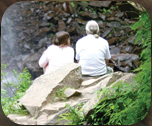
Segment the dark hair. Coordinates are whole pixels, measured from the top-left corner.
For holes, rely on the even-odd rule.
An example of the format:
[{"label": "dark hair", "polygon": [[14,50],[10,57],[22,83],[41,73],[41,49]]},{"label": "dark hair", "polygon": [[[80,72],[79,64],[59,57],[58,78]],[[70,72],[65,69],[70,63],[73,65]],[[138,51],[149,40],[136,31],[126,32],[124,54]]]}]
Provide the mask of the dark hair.
[{"label": "dark hair", "polygon": [[70,46],[70,37],[69,39],[70,36],[68,32],[62,31],[60,31],[56,33],[53,39],[52,44],[56,45],[61,47]]}]

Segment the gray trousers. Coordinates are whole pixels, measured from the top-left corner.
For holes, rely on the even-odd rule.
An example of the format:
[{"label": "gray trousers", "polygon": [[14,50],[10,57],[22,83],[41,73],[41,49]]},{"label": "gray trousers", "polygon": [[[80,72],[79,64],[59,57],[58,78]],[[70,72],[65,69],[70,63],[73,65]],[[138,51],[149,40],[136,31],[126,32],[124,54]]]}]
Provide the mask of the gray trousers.
[{"label": "gray trousers", "polygon": [[[83,81],[85,81],[91,79],[95,79],[100,77],[104,75],[105,75],[104,73],[103,75],[95,76],[83,75],[82,76]],[[108,74],[109,74],[114,72],[112,68],[108,66],[107,67],[107,73],[106,74]]]}]

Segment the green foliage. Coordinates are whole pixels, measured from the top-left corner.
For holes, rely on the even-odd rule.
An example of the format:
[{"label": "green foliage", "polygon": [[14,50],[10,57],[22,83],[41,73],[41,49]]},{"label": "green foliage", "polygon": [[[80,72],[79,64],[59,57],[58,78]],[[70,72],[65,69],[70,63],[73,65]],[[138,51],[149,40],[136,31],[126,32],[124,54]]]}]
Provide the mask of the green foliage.
[{"label": "green foliage", "polygon": [[50,28],[53,28],[54,26],[54,24],[52,23],[50,23]]},{"label": "green foliage", "polygon": [[118,10],[119,6],[111,6],[111,8],[110,9],[115,11]]},{"label": "green foliage", "polygon": [[64,91],[69,87],[66,86],[56,91],[54,95],[52,96],[51,105],[53,103],[56,97],[57,97],[62,101],[66,101],[67,99],[65,93],[64,95]]},{"label": "green foliage", "polygon": [[[143,50],[140,56],[142,62],[140,66],[140,67],[135,70],[136,72],[138,71],[136,78],[135,78],[140,85],[140,87],[139,91],[138,91],[140,95],[139,94],[139,99],[141,104],[139,105],[142,106],[145,102],[145,106],[144,107],[148,109],[146,110],[149,110],[151,103],[151,23],[150,18],[147,12],[145,11],[141,14],[140,19],[140,20],[133,25],[132,28],[134,30],[139,30],[137,31],[137,35],[136,42],[139,42],[137,41],[142,40],[141,44],[143,48]],[[145,115],[146,116],[148,112],[146,112]],[[138,102],[137,103],[138,105]]]},{"label": "green foliage", "polygon": [[40,1],[39,4],[42,5],[45,3],[42,1]]},{"label": "green foliage", "polygon": [[[4,82],[4,84],[5,88],[10,88],[13,93],[14,96],[12,97],[8,96],[7,91],[4,89],[1,89],[1,94],[2,94],[1,98],[1,102],[2,108],[5,114],[6,115],[11,114],[15,114],[26,115],[30,113],[23,107],[24,106],[18,104],[17,101],[20,98],[24,95],[26,90],[28,89],[32,82],[31,80],[31,76],[28,70],[27,69],[26,67],[23,71],[23,72],[18,75],[17,74],[17,70],[16,72],[13,68],[13,72],[18,84],[15,84],[15,82],[9,82],[7,79],[8,74],[5,73],[4,70],[7,66],[6,65],[1,63],[1,82]],[[16,89],[16,91],[13,91],[12,87],[15,87]],[[4,81],[5,79],[5,82]]]},{"label": "green foliage", "polygon": [[[135,82],[132,84],[125,83],[123,82],[119,82],[110,89],[105,88],[100,92],[103,96],[104,94],[104,98],[100,100],[98,104],[94,107],[94,113],[90,115],[91,119],[87,119],[87,122],[93,125],[130,125],[138,122],[137,118],[135,119],[134,120],[135,113],[132,112],[135,111],[136,111],[137,107],[132,107],[134,103],[133,101],[135,101],[138,96],[137,93],[138,85],[135,86]],[[137,89],[135,90],[132,89]]]},{"label": "green foliage", "polygon": [[[31,80],[31,75],[27,69],[28,68],[24,68],[23,72],[18,75],[17,76],[17,71],[13,69],[14,76],[15,76],[18,82],[18,85],[15,86],[17,90],[16,93],[19,94],[20,94],[19,98],[21,96],[22,97],[23,96],[25,92],[30,86],[32,81]],[[22,94],[22,96],[21,95]]]},{"label": "green foliage", "polygon": [[6,76],[6,75],[3,70],[8,66],[6,64],[2,64],[2,61],[1,64],[1,83],[3,79],[4,80]]},{"label": "green foliage", "polygon": [[66,94],[65,96],[64,92],[67,88],[68,87],[63,87],[65,88],[60,89],[57,91],[56,92],[56,96],[61,100],[66,101],[67,99],[66,98]]},{"label": "green foliage", "polygon": [[67,122],[66,126],[67,125],[82,125],[84,120],[84,118],[80,110],[81,108],[84,104],[85,103],[81,103],[79,104],[74,107],[72,107],[68,104],[66,104],[67,109],[68,107],[68,112],[64,113],[58,117],[60,117],[61,118],[57,120],[59,121],[64,120],[68,121]]},{"label": "green foliage", "polygon": [[141,14],[140,19],[140,20],[133,25],[132,28],[133,30],[137,30],[137,35],[136,33],[137,38],[136,39],[136,43],[141,40],[140,46],[141,44],[143,49],[143,50],[141,54],[140,53],[140,57],[142,61],[142,62],[141,66],[137,69],[134,71],[142,71],[138,73],[138,76],[140,76],[138,79],[138,81],[145,81],[142,83],[146,83],[151,81],[151,23],[150,18],[147,12],[145,11]]},{"label": "green foliage", "polygon": [[87,122],[94,125],[129,125],[134,124],[144,119],[148,112],[151,105],[151,24],[150,19],[148,14],[145,10],[141,15],[139,21],[135,23],[132,27],[133,30],[137,30],[136,39],[135,43],[136,43],[140,40],[143,41],[139,44],[142,45],[143,49],[142,53],[140,54],[140,58],[142,62],[139,68],[138,68],[134,71],[139,73],[134,78],[138,84],[134,87],[135,84],[132,81],[132,84],[125,84],[123,83],[119,84],[112,88],[114,90],[105,89],[101,92],[106,96],[95,106],[94,111],[95,112],[91,115],[91,119],[87,119]]},{"label": "green foliage", "polygon": [[70,2],[71,5],[74,9],[75,5],[74,2]]},{"label": "green foliage", "polygon": [[132,29],[137,31],[136,37],[136,45],[139,40],[141,40],[140,46],[141,44],[143,48],[141,55],[140,53],[141,65],[133,72],[138,72],[134,78],[134,81],[129,84],[129,83],[120,82],[116,84],[116,85],[109,89],[106,87],[101,91],[98,92],[98,97],[100,97],[100,95],[104,95],[104,98],[99,101],[94,107],[94,109],[93,113],[85,118],[80,119],[81,111],[77,109],[75,112],[75,108],[70,108],[72,111],[69,113],[64,113],[61,117],[64,119],[69,121],[69,124],[74,125],[80,125],[84,123],[82,122],[87,122],[88,125],[131,125],[139,122],[144,119],[148,112],[150,108],[151,104],[151,22],[148,14],[145,10],[139,18],[140,18],[132,27]]},{"label": "green foliage", "polygon": [[[137,82],[138,83],[137,87],[133,87],[134,84],[124,84],[124,83],[114,86],[112,92],[108,89],[103,90],[102,93],[106,96],[95,106],[94,111],[95,112],[91,115],[91,119],[87,119],[87,122],[94,125],[129,125],[134,124],[144,119],[148,112],[151,105],[151,24],[150,19],[148,13],[144,11],[141,15],[139,21],[135,23],[132,27],[133,30],[138,30],[136,36],[137,36],[136,40],[136,44],[139,40],[143,41],[139,44],[143,46],[143,50],[140,56],[142,63],[139,68],[138,68],[134,71],[139,73],[135,76],[136,83]],[[132,90],[135,89],[137,90]]]},{"label": "green foliage", "polygon": [[108,10],[104,8],[103,9],[102,11],[104,15],[105,13],[106,15],[111,13],[111,9],[108,9]]},{"label": "green foliage", "polygon": [[54,36],[55,35],[51,33],[50,35],[52,39]]}]

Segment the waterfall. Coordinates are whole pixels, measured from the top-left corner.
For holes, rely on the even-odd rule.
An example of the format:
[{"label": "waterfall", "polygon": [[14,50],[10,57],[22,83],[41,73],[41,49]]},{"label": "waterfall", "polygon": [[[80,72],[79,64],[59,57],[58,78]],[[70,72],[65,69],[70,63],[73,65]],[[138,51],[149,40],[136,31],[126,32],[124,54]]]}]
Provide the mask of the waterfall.
[{"label": "waterfall", "polygon": [[[135,34],[130,27],[132,23],[136,22],[135,17],[131,18],[130,15],[134,15],[134,11],[130,12],[128,7],[124,10],[120,8],[116,9],[117,2],[107,2],[107,7],[101,3],[102,8],[97,7],[100,4],[94,4],[94,2],[85,2],[87,5],[85,10],[82,2],[78,1],[73,8],[75,10],[73,13],[68,11],[69,10],[64,7],[62,2],[54,2],[26,1],[21,1],[23,2],[18,2],[10,6],[6,11],[3,16],[1,24],[1,59],[2,63],[6,64],[8,68],[4,71],[9,73],[8,79],[15,81],[15,79],[13,76],[12,69],[15,69],[20,74],[26,66],[32,76],[32,80],[43,74],[43,70],[39,67],[38,62],[40,57],[46,48],[50,45],[54,35],[57,31],[64,30],[70,33],[71,46],[75,49],[75,44],[78,39],[85,35],[85,24],[88,20],[93,19],[97,21],[100,27],[100,36],[108,40],[110,48],[110,53],[112,54],[112,58],[109,62],[109,65],[114,68],[115,71],[132,72],[130,71],[138,67],[140,63],[138,59],[134,54],[139,55],[142,49],[142,48],[134,43],[135,39]],[[101,13],[101,9],[108,11]],[[112,11],[116,13],[114,17]],[[136,59],[135,61],[134,56]]]},{"label": "waterfall", "polygon": [[14,87],[11,87],[12,89],[11,91],[10,88],[5,85],[8,82],[6,81],[17,83],[16,79],[13,74],[13,71],[11,70],[15,69],[19,74],[21,71],[21,69],[17,67],[17,63],[15,59],[16,57],[20,57],[18,56],[16,56],[18,50],[16,45],[15,43],[17,39],[16,34],[13,30],[14,24],[13,20],[10,17],[9,12],[11,8],[11,11],[14,7],[14,5],[13,5],[7,9],[4,14],[2,18],[1,27],[1,62],[2,64],[6,64],[7,66],[6,70],[5,68],[4,71],[6,73],[8,73],[7,78],[8,79],[3,79],[1,82],[1,88],[7,90],[9,96],[13,96],[13,94],[12,90],[14,91],[15,90]]}]

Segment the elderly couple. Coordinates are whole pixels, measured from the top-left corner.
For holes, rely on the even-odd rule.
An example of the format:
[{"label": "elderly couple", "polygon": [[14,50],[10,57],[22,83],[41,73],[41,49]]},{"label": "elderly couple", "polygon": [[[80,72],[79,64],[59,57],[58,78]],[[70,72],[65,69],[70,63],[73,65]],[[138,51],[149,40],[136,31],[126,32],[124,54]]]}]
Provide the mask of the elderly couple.
[{"label": "elderly couple", "polygon": [[[87,35],[78,40],[76,44],[76,55],[75,57],[78,63],[80,64],[83,76],[100,76],[106,74],[108,70],[112,72],[113,70],[108,67],[107,68],[108,59],[112,58],[111,57],[109,49],[109,45],[107,41],[98,35],[99,29],[99,27],[96,21],[92,20],[90,21],[88,21],[86,25],[86,33]],[[64,31],[60,31],[62,32],[57,32],[54,37],[52,43],[53,44],[49,46],[40,58],[39,61],[39,66],[44,68],[44,73],[49,73],[55,70],[68,63],[73,62],[74,62],[74,50],[71,46],[70,48],[70,38],[69,33],[68,33]]]}]

